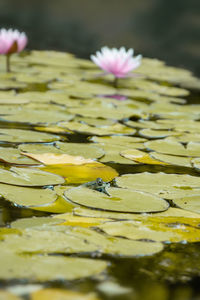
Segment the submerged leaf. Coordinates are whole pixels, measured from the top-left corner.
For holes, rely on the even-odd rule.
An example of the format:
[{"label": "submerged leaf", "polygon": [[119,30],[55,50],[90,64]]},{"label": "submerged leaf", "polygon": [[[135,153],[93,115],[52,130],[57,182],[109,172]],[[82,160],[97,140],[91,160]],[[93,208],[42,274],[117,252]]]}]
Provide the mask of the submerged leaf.
[{"label": "submerged leaf", "polygon": [[84,294],[77,292],[64,289],[52,288],[45,288],[47,289],[42,289],[31,294],[31,300],[100,300],[94,294],[88,293],[90,294]]}]

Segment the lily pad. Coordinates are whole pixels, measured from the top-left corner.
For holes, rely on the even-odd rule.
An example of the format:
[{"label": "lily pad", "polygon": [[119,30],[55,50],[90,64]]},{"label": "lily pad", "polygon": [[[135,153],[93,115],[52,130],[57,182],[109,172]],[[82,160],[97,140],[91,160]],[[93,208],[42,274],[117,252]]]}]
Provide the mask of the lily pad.
[{"label": "lily pad", "polygon": [[60,184],[64,182],[63,178],[57,175],[42,171],[38,169],[12,167],[8,170],[0,168],[0,182],[3,183],[14,185],[25,186],[38,186],[53,185]]},{"label": "lily pad", "polygon": [[56,193],[50,189],[39,189],[15,186],[14,186],[7,184],[0,184],[0,195],[6,199],[7,200],[11,202],[16,206],[23,206],[29,208],[31,208],[35,206],[40,206],[48,204],[55,201],[57,197]]},{"label": "lily pad", "polygon": [[184,196],[179,198],[178,197],[174,197],[173,199],[173,203],[179,207],[183,209],[185,209],[196,213],[200,213],[200,192],[199,190],[199,195]]},{"label": "lily pad", "polygon": [[191,164],[191,158],[189,157],[174,155],[169,155],[155,152],[151,152],[150,155],[152,158],[157,159],[164,162],[164,163],[174,165],[186,167],[192,167]]},{"label": "lily pad", "polygon": [[5,280],[14,279],[27,279],[42,282],[53,280],[73,280],[97,275],[104,271],[108,265],[105,261],[82,258],[58,256],[46,256],[37,255],[25,256],[14,254],[13,252],[7,251],[2,249],[0,259],[1,265],[0,274],[0,278]]},{"label": "lily pad", "polygon": [[20,111],[14,114],[5,116],[1,116],[2,119],[6,121],[33,124],[54,124],[58,122],[65,121],[67,121],[73,119],[73,115],[70,114],[57,111],[53,111],[37,110],[28,109],[28,108]]},{"label": "lily pad", "polygon": [[40,144],[23,144],[18,147],[22,151],[36,154],[49,153],[53,153],[66,154],[76,156],[82,156],[87,159],[88,158],[89,158],[93,159],[102,157],[104,154],[104,150],[103,152],[102,148],[92,144],[80,143],[67,143],[57,142],[59,143],[54,143],[54,145]]},{"label": "lily pad", "polygon": [[148,192],[167,199],[173,199],[174,195],[178,195],[186,193],[188,191],[189,193],[193,192],[198,193],[198,189],[200,185],[200,178],[198,177],[187,175],[172,174],[158,173],[153,173],[143,172],[145,173],[129,174],[123,175],[116,178],[116,182],[119,187],[131,189],[135,189],[141,191]]},{"label": "lily pad", "polygon": [[99,136],[110,135],[124,135],[133,134],[136,132],[135,129],[133,129],[124,125],[117,123],[113,125],[101,127],[97,127],[91,126],[77,122],[74,121],[72,122],[59,123],[59,126],[63,127],[61,128],[66,128],[73,131],[81,133],[99,135]]},{"label": "lily pad", "polygon": [[0,137],[0,141],[3,142],[19,143],[26,142],[24,143],[31,142],[48,142],[55,141],[60,139],[60,137],[56,135],[49,134],[38,132],[33,131],[29,130],[15,129],[9,129],[1,128]]},{"label": "lily pad", "polygon": [[68,164],[73,165],[81,165],[91,163],[95,162],[94,161],[90,159],[85,159],[81,156],[74,156],[66,154],[62,154],[46,153],[38,154],[22,152],[22,154],[33,159],[42,163],[46,165]]},{"label": "lily pad", "polygon": [[27,157],[23,156],[19,150],[14,148],[10,148],[6,147],[7,148],[1,147],[0,148],[0,161],[2,161],[10,164],[29,165],[38,165],[39,163],[32,159]]},{"label": "lily pad", "polygon": [[15,295],[9,292],[4,290],[0,290],[0,299],[3,300],[22,300],[22,298]]},{"label": "lily pad", "polygon": [[136,149],[127,149],[129,150],[124,150],[120,152],[120,156],[121,155],[126,158],[137,162],[140,163],[149,164],[160,165],[167,164],[163,162],[152,158],[148,153],[143,152]]},{"label": "lily pad", "polygon": [[65,179],[67,184],[79,184],[90,181],[95,180],[96,180],[96,178],[100,177],[105,181],[110,181],[118,175],[118,172],[114,169],[101,163],[97,162],[94,161],[93,163],[89,163],[81,165],[65,164],[60,164],[52,165],[41,167],[42,170],[63,176]]},{"label": "lily pad", "polygon": [[[183,219],[178,221],[177,218],[166,218],[164,219],[156,217],[150,217],[149,219],[147,218],[140,221],[126,221],[110,222],[97,226],[101,229],[104,230],[107,234],[115,236],[119,236],[135,240],[146,240],[172,242],[180,242],[184,241],[193,242],[200,242],[200,232],[198,228],[192,227],[193,223],[188,220]],[[189,223],[185,224],[185,220]]]},{"label": "lily pad", "polygon": [[113,188],[108,188],[107,191],[112,196],[109,196],[104,193],[82,187],[77,187],[79,188],[74,188],[69,190],[64,193],[65,197],[70,200],[74,203],[87,207],[99,209],[109,211],[113,211],[139,213],[149,212],[162,211],[168,209],[169,205],[166,201],[160,198],[149,193],[139,191],[131,189]]},{"label": "lily pad", "polygon": [[145,143],[145,145],[148,149],[153,150],[160,153],[167,154],[182,156],[185,156],[198,157],[200,152],[200,144],[198,143],[193,142],[189,142],[185,148],[181,143],[169,138],[168,139],[162,140],[150,141]]},{"label": "lily pad", "polygon": [[65,290],[53,288],[45,288],[47,289],[42,289],[31,294],[31,300],[73,300],[100,300],[93,293],[85,294],[73,291],[67,290],[65,288]]},{"label": "lily pad", "polygon": [[91,209],[78,206],[80,207],[75,207],[73,211],[74,215],[86,217],[101,218],[108,218],[112,220],[141,220],[153,217],[158,218],[156,217],[165,219],[165,217],[173,218],[177,218],[177,221],[181,220],[181,218],[187,219],[185,218],[188,218],[191,223],[191,219],[198,220],[199,223],[199,219],[200,215],[198,213],[187,211],[184,210],[179,208],[169,207],[168,210],[162,212],[152,213],[139,214],[131,213],[126,213],[114,212]]}]

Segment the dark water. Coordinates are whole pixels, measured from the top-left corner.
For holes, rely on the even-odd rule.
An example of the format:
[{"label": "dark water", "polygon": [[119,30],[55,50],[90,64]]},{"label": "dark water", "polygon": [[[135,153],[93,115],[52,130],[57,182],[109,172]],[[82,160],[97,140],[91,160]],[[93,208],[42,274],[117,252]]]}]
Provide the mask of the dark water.
[{"label": "dark water", "polygon": [[29,40],[28,49],[51,49],[71,52],[81,57],[87,58],[98,49],[105,45],[112,47],[119,47],[123,45],[129,48],[134,48],[136,52],[148,57],[160,58],[169,64],[190,69],[200,76],[200,1],[196,0],[123,0],[100,0],[56,0],[0,0],[0,27],[13,28],[17,28],[24,31],[28,34]]}]

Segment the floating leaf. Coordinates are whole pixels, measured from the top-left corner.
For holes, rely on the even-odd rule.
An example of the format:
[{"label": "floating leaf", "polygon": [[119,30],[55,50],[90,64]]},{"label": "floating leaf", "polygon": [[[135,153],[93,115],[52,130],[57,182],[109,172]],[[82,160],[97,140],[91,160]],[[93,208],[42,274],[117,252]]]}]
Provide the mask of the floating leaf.
[{"label": "floating leaf", "polygon": [[135,129],[133,129],[124,125],[117,123],[113,125],[101,127],[97,127],[91,126],[77,122],[73,121],[74,122],[60,123],[59,122],[59,126],[63,127],[61,128],[66,128],[73,131],[81,133],[98,135],[102,136],[107,135],[117,135],[115,134],[124,135],[133,134],[135,133]]},{"label": "floating leaf", "polygon": [[[17,220],[12,222],[11,225],[12,228],[16,228],[20,230],[23,230],[29,228],[33,229],[38,227],[42,227],[44,229],[50,225],[60,224],[62,220],[56,219],[57,218],[47,217],[33,217],[29,218],[19,219]],[[19,233],[21,233],[20,231]]]},{"label": "floating leaf", "polygon": [[65,288],[65,290],[53,288],[45,288],[47,289],[40,290],[35,292],[31,294],[31,300],[96,300],[100,299],[96,297],[95,294],[91,293],[87,294],[83,294],[78,292],[67,290]]},{"label": "floating leaf", "polygon": [[181,220],[182,217],[187,218],[191,221],[191,219],[199,220],[199,214],[194,212],[186,211],[183,210],[178,208],[170,207],[166,211],[154,213],[153,214],[149,213],[142,214],[130,213],[126,213],[114,212],[91,209],[83,207],[75,207],[73,211],[75,215],[80,216],[86,217],[101,218],[108,218],[112,220],[142,220],[144,219],[153,217],[157,218],[163,218],[168,217],[173,218],[177,218],[177,220]]},{"label": "floating leaf", "polygon": [[15,205],[23,206],[31,208],[35,206],[40,206],[48,204],[55,201],[57,197],[56,193],[50,189],[40,189],[30,188],[5,184],[0,184],[0,195],[6,199],[6,200],[10,201]]},{"label": "floating leaf", "polygon": [[13,129],[6,129],[2,128],[0,132],[0,141],[7,142],[17,143],[28,142],[48,142],[55,141],[60,139],[61,138],[55,135],[37,132],[29,130]]},{"label": "floating leaf", "polygon": [[136,137],[122,136],[112,136],[100,137],[94,136],[90,138],[91,141],[99,143],[102,148],[104,149],[105,153],[105,155],[99,160],[102,162],[113,162],[123,164],[135,164],[135,162],[133,162],[125,158],[120,155],[120,151],[126,150],[128,148],[139,148],[143,150],[144,146],[142,142],[146,140],[141,138]]},{"label": "floating leaf", "polygon": [[116,182],[119,187],[134,189],[141,191],[148,192],[167,199],[172,199],[176,195],[186,194],[187,192],[191,193],[198,193],[198,189],[200,184],[200,178],[198,177],[187,175],[172,174],[158,173],[153,173],[143,172],[145,173],[131,174],[127,174],[116,178]]},{"label": "floating leaf", "polygon": [[72,188],[65,192],[66,198],[70,200],[74,203],[88,207],[93,208],[110,211],[128,212],[132,212],[141,213],[148,212],[163,211],[168,209],[169,205],[166,201],[149,193],[147,193],[135,190],[118,188],[108,188],[107,191],[112,196],[109,196],[104,193],[82,187]]},{"label": "floating leaf", "polygon": [[60,184],[64,182],[63,178],[57,175],[52,174],[38,169],[11,167],[9,171],[4,169],[0,168],[0,182],[14,185],[27,186],[36,186],[53,185]]},{"label": "floating leaf", "polygon": [[190,197],[188,195],[180,197],[181,198],[175,197],[173,198],[173,202],[179,207],[193,212],[200,213],[200,192],[199,190],[199,195],[192,195],[192,192]]},{"label": "floating leaf", "polygon": [[92,162],[94,163],[90,163],[82,165],[72,165],[68,164],[58,165],[60,164],[55,165],[51,165],[43,167],[41,167],[42,170],[63,176],[65,179],[67,184],[80,184],[85,182],[92,181],[99,177],[100,177],[105,181],[110,181],[118,175],[118,172],[114,169],[101,163],[97,162]]},{"label": "floating leaf", "polygon": [[90,159],[85,159],[81,156],[74,156],[66,154],[62,154],[46,153],[39,154],[29,153],[22,152],[22,154],[26,156],[34,159],[46,165],[69,164],[76,165],[80,165],[87,164],[95,162],[94,161]]},{"label": "floating leaf", "polygon": [[2,249],[0,259],[1,265],[0,274],[0,278],[5,280],[14,279],[27,279],[42,282],[53,280],[73,280],[97,275],[104,271],[107,267],[107,263],[105,261],[82,258],[58,256],[46,256],[36,255],[26,256],[18,255],[4,249]]},{"label": "floating leaf", "polygon": [[106,222],[110,220],[108,219],[102,218],[84,217],[75,216],[68,213],[65,213],[67,214],[63,214],[57,215],[53,218],[58,219],[62,219],[62,223],[61,221],[60,225],[74,226],[89,227],[93,227],[101,224]]},{"label": "floating leaf", "polygon": [[36,154],[49,153],[53,153],[66,154],[76,156],[82,156],[87,159],[88,158],[89,158],[93,159],[102,157],[104,155],[104,151],[99,147],[92,144],[76,143],[67,143],[57,142],[53,145],[41,144],[23,144],[19,146],[20,151],[27,152]]},{"label": "floating leaf", "polygon": [[127,149],[129,150],[124,150],[120,152],[121,155],[126,158],[137,162],[140,163],[149,164],[160,165],[164,165],[167,164],[161,161],[157,160],[156,160],[152,158],[151,157],[148,153],[143,152],[136,149]]},{"label": "floating leaf", "polygon": [[160,153],[167,154],[182,156],[187,156],[198,157],[200,152],[200,143],[190,142],[187,145],[187,147],[185,147],[180,143],[172,139],[168,139],[170,138],[163,140],[150,141],[145,143],[145,146],[149,149],[153,150]]},{"label": "floating leaf", "polygon": [[150,152],[150,156],[155,159],[157,159],[166,163],[167,164],[176,165],[178,166],[191,167],[191,158],[189,157],[174,155],[170,155],[154,152]]},{"label": "floating leaf", "polygon": [[15,295],[9,292],[4,290],[0,290],[0,299],[3,300],[22,300],[22,298]]},{"label": "floating leaf", "polygon": [[2,119],[6,121],[23,123],[36,124],[54,124],[58,122],[65,121],[67,121],[73,119],[73,115],[69,114],[63,112],[55,111],[38,110],[27,109],[23,109],[23,110],[9,116],[1,116]]},{"label": "floating leaf", "polygon": [[[167,217],[163,219],[164,218],[152,217],[147,218],[140,221],[128,221],[110,222],[97,226],[103,230],[110,235],[124,237],[129,239],[138,240],[146,240],[172,242],[180,242],[184,241],[191,242],[200,242],[200,230],[193,227],[194,223],[193,219],[182,218],[180,219]],[[199,218],[197,223],[196,221],[196,225],[200,223]]]},{"label": "floating leaf", "polygon": [[40,164],[39,163],[32,159],[27,157],[23,156],[19,150],[14,148],[7,148],[9,147],[3,148],[5,147],[0,147],[0,161],[2,161],[11,164],[34,165]]}]

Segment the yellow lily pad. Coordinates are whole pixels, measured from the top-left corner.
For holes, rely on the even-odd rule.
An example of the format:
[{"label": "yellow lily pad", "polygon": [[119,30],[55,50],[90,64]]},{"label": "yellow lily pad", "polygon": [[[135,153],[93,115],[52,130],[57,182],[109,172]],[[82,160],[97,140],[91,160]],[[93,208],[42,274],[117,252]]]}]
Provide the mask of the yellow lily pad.
[{"label": "yellow lily pad", "polygon": [[124,150],[120,152],[120,156],[121,155],[126,158],[137,162],[140,163],[148,164],[161,165],[167,165],[167,163],[154,159],[147,153],[141,151],[136,149],[127,149],[129,150]]},{"label": "yellow lily pad", "polygon": [[85,182],[92,181],[99,177],[100,177],[105,181],[110,181],[118,175],[118,172],[114,169],[101,163],[97,162],[92,162],[94,163],[89,163],[81,165],[66,164],[48,165],[50,166],[39,167],[44,171],[50,172],[56,174],[57,174],[64,177],[65,179],[67,184],[80,184]]},{"label": "yellow lily pad", "polygon": [[18,147],[21,151],[26,152],[37,154],[50,153],[66,154],[74,156],[82,156],[86,159],[88,158],[93,159],[102,157],[104,155],[104,151],[99,147],[95,145],[88,143],[67,143],[57,142],[52,145],[44,144],[22,144]]},{"label": "yellow lily pad", "polygon": [[0,299],[3,300],[22,300],[22,298],[15,295],[14,294],[4,290],[0,290]]},{"label": "yellow lily pad", "polygon": [[62,154],[46,153],[38,154],[22,152],[20,153],[22,154],[33,159],[42,163],[46,165],[54,165],[61,164],[59,165],[65,164],[80,165],[87,164],[95,162],[94,161],[90,159],[84,159],[84,157],[80,156],[74,156],[66,154]]},{"label": "yellow lily pad", "polygon": [[42,289],[31,294],[31,300],[100,300],[93,293],[85,294],[73,291],[67,290],[58,289],[54,288],[45,288],[47,289]]},{"label": "yellow lily pad", "polygon": [[[153,217],[144,219],[140,221],[126,221],[110,222],[97,226],[108,234],[114,236],[119,236],[135,240],[147,240],[167,242],[180,242],[184,241],[191,242],[200,242],[200,233],[199,229],[192,226],[194,224],[192,219],[190,224],[190,220],[186,218],[181,218],[180,220],[176,218],[171,218],[167,217],[163,219],[164,218]],[[198,220],[197,227],[200,223],[200,221]]]}]

